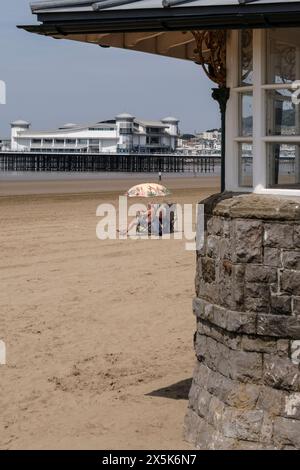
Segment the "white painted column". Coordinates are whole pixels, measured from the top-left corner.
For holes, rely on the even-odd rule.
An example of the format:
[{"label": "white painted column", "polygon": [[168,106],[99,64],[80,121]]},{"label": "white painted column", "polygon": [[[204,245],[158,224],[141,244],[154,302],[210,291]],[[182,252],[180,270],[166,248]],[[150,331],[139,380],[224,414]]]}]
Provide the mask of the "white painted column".
[{"label": "white painted column", "polygon": [[239,107],[238,103],[239,99],[238,94],[233,89],[238,86],[238,68],[239,46],[239,32],[235,30],[231,30],[227,32],[227,50],[226,54],[227,68],[227,87],[230,88],[230,96],[227,103],[226,118],[226,155],[225,160],[226,190],[231,191],[236,191],[238,187],[239,174],[238,161],[238,145],[235,141],[235,139],[238,135],[239,119]]},{"label": "white painted column", "polygon": [[267,172],[266,149],[266,143],[261,139],[266,135],[265,108],[266,107],[265,92],[262,86],[265,82],[266,57],[265,50],[266,45],[265,30],[261,29],[262,30],[253,30],[253,114],[253,182],[254,192],[258,192],[267,187]]}]

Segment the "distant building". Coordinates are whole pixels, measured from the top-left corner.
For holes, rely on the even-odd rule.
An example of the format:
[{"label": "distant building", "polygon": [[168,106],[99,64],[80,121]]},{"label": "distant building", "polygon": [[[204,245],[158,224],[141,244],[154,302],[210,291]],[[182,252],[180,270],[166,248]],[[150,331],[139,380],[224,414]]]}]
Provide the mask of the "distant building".
[{"label": "distant building", "polygon": [[212,130],[200,132],[195,135],[190,134],[186,134],[182,136],[178,139],[178,146],[177,151],[185,155],[192,155],[211,156],[215,157],[221,155],[221,133],[217,128]]},{"label": "distant building", "polygon": [[91,153],[143,152],[145,153],[166,152],[174,152],[176,149],[179,132],[178,128],[179,120],[172,117],[168,117],[158,121],[143,120],[137,119],[129,114],[120,114],[114,119],[84,125],[80,125],[69,123],[53,131],[34,131],[30,129],[31,124],[25,121],[16,121],[11,124],[11,151],[22,151],[70,153],[74,152]]}]

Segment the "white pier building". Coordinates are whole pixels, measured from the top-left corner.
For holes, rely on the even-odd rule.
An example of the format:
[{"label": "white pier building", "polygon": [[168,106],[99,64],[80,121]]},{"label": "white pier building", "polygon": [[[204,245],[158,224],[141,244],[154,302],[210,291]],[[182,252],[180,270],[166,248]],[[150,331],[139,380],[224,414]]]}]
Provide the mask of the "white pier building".
[{"label": "white pier building", "polygon": [[137,119],[129,114],[126,113],[118,115],[115,119],[88,124],[80,125],[69,123],[53,131],[34,131],[30,129],[31,123],[21,120],[11,123],[11,151],[23,151],[67,153],[108,153],[127,152],[156,153],[160,152],[171,153],[176,150],[178,135],[179,137],[178,119],[172,117],[168,117],[158,121],[143,120]]}]

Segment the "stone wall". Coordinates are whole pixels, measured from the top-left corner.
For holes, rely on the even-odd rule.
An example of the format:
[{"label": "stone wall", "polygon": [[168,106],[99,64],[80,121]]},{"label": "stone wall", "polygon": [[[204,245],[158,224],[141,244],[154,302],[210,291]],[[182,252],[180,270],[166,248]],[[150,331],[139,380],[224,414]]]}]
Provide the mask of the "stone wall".
[{"label": "stone wall", "polygon": [[252,195],[235,196],[225,195],[205,200],[205,241],[203,249],[197,254],[196,291],[193,307],[197,322],[195,337],[196,365],[189,400],[189,406],[185,421],[185,438],[199,449],[300,449],[300,212],[300,199],[294,199]]}]

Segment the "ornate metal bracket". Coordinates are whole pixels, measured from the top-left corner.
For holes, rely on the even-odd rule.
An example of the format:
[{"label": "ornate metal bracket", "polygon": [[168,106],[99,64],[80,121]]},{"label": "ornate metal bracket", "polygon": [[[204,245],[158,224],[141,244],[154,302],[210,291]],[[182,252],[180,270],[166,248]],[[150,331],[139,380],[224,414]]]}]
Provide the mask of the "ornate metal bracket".
[{"label": "ornate metal bracket", "polygon": [[207,76],[221,87],[226,87],[226,30],[206,30],[204,31],[191,31],[195,39],[197,47],[196,46],[195,52],[198,57],[197,63],[201,64]]},{"label": "ornate metal bracket", "polygon": [[204,31],[191,31],[196,41],[196,46],[195,53],[198,57],[197,63],[201,64],[206,75],[220,87],[216,88],[213,88],[212,96],[219,104],[221,115],[221,132],[222,136],[221,149],[221,192],[225,191],[225,125],[226,107],[230,91],[226,86],[226,30],[206,30]]}]

